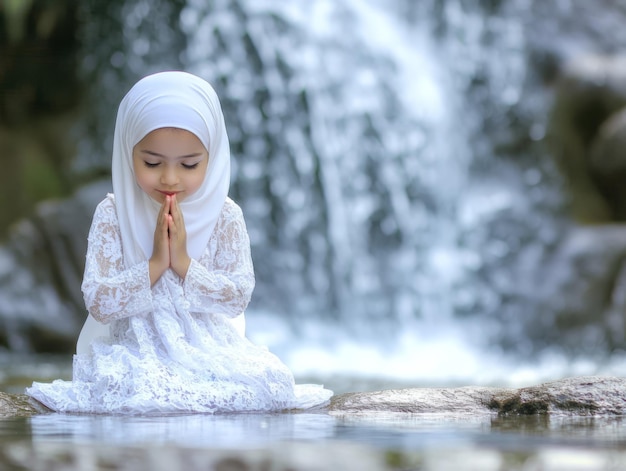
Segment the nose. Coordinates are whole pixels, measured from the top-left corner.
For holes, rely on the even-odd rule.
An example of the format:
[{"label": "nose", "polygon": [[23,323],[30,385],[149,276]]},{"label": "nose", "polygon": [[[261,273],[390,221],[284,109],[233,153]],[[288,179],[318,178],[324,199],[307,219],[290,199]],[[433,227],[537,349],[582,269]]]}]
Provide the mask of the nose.
[{"label": "nose", "polygon": [[161,174],[161,184],[171,186],[178,184],[178,175],[174,167],[166,164]]}]

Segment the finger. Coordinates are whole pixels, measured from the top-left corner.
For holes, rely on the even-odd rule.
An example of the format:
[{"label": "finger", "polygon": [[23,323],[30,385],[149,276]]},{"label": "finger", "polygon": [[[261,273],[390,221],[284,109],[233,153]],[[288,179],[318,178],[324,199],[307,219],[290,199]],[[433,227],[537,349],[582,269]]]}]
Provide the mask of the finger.
[{"label": "finger", "polygon": [[176,206],[175,195],[170,195],[172,196],[167,196],[167,197],[169,201],[169,214],[173,214],[172,215],[176,212]]},{"label": "finger", "polygon": [[176,194],[173,194],[171,198],[171,212],[172,214],[176,213],[180,213],[180,210]]},{"label": "finger", "polygon": [[159,213],[157,217],[156,231],[158,231],[162,234],[167,232],[167,204],[165,200],[160,209]]},{"label": "finger", "polygon": [[185,239],[184,227],[177,223],[176,219],[170,215],[168,222],[169,233],[169,237],[171,246],[174,250],[178,250],[181,244],[183,244]]},{"label": "finger", "polygon": [[168,206],[170,201],[169,200],[169,196],[167,195],[165,195],[165,197],[162,202],[160,210],[163,212],[168,212]]},{"label": "finger", "polygon": [[182,210],[181,210],[177,200],[175,196],[174,195],[172,202],[172,209],[171,213],[174,218],[175,223],[180,227],[184,227],[184,222]]},{"label": "finger", "polygon": [[163,237],[163,234],[167,232],[167,224],[166,213],[163,212],[163,206],[162,206],[157,217],[155,229],[155,237]]}]

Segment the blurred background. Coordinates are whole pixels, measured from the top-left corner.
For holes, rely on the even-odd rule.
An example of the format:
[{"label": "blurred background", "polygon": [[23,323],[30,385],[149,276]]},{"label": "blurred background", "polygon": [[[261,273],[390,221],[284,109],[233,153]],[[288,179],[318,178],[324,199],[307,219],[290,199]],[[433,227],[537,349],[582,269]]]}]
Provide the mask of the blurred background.
[{"label": "blurred background", "polygon": [[69,364],[78,332],[86,315],[80,290],[87,234],[94,207],[110,189],[110,154],[115,115],[120,99],[138,78],[159,70],[184,69],[211,81],[221,98],[231,142],[233,161],[231,196],[243,207],[252,243],[258,285],[247,314],[249,338],[279,354],[300,377],[350,379],[353,389],[363,384],[519,384],[577,374],[624,374],[626,339],[626,146],[626,0],[395,0],[310,1],[306,0],[4,0],[0,1],[0,333],[1,358],[61,355]]}]

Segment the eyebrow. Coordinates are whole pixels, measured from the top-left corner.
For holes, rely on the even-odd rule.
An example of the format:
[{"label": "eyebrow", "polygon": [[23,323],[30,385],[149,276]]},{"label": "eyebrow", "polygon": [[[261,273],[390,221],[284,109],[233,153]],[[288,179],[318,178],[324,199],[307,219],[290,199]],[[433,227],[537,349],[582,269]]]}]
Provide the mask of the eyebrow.
[{"label": "eyebrow", "polygon": [[[168,157],[159,153],[146,149],[141,149],[140,152],[146,154],[156,157],[167,159]],[[197,157],[201,156],[204,154],[201,152],[195,152],[197,153],[188,154],[175,157],[173,158],[180,159],[185,159]]]}]

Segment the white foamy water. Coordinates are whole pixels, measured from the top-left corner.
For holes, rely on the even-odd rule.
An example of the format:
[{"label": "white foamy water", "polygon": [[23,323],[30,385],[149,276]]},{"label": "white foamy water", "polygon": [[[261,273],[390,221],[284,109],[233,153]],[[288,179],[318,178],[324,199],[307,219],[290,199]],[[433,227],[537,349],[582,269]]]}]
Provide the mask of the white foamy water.
[{"label": "white foamy water", "polygon": [[480,335],[488,330],[475,323],[442,323],[438,325],[426,321],[404,326],[394,338],[367,340],[356,338],[347,330],[323,324],[318,319],[300,327],[297,335],[281,317],[252,312],[248,316],[248,337],[255,343],[266,346],[286,363],[298,378],[337,378],[352,379],[358,384],[373,388],[383,386],[452,386],[473,385],[523,387],[572,376],[602,375],[621,376],[626,374],[626,359],[622,353],[608,357],[594,358],[586,357],[572,358],[557,350],[547,350],[536,357],[523,359],[519,354],[509,355],[497,347],[484,346]]}]

